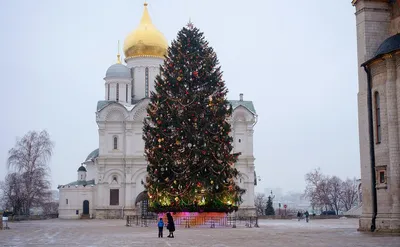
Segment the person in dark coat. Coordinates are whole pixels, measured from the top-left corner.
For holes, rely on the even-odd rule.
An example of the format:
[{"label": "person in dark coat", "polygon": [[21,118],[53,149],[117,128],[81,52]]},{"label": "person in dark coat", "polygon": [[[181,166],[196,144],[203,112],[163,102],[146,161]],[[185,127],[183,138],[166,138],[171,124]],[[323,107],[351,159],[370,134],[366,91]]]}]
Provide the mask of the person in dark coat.
[{"label": "person in dark coat", "polygon": [[9,214],[7,210],[6,209],[3,213],[2,218],[4,226],[3,225],[4,229],[9,229],[8,224],[8,214]]},{"label": "person in dark coat", "polygon": [[169,213],[167,213],[167,218],[168,222],[167,224],[167,228],[169,231],[169,235],[166,237],[170,238],[174,238],[175,225],[173,219],[172,215]]},{"label": "person in dark coat", "polygon": [[307,210],[305,213],[306,222],[309,222],[309,213]]}]

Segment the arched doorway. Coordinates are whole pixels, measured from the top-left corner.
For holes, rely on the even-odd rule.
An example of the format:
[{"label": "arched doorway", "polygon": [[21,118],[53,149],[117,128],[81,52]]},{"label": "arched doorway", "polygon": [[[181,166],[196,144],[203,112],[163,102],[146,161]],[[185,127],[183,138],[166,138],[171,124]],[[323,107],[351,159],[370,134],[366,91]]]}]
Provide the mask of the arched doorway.
[{"label": "arched doorway", "polygon": [[137,214],[139,214],[142,216],[152,215],[148,211],[148,196],[147,191],[142,191],[144,192],[138,193],[140,194],[136,197],[135,204],[137,210]]},{"label": "arched doorway", "polygon": [[87,200],[83,201],[83,215],[89,215],[89,202],[90,201]]}]

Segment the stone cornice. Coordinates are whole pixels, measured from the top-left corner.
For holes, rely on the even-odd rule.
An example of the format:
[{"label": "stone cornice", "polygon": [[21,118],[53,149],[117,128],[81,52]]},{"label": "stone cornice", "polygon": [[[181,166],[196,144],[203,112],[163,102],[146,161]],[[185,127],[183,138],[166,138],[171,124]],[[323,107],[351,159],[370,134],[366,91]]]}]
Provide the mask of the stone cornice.
[{"label": "stone cornice", "polygon": [[86,186],[82,185],[59,185],[58,188],[60,190],[77,191],[90,191],[97,185],[84,185]]},{"label": "stone cornice", "polygon": [[108,77],[103,79],[107,82],[105,82],[106,86],[107,84],[116,83],[121,83],[130,84],[132,79],[131,78],[127,78],[113,77]]},{"label": "stone cornice", "polygon": [[106,156],[108,157],[103,156],[99,156],[97,159],[98,162],[113,161],[117,162],[126,161],[126,162],[130,161],[134,162],[135,161],[139,161],[147,164],[147,162],[143,154],[143,156],[128,156],[123,157],[123,155],[115,157]]},{"label": "stone cornice", "polygon": [[[361,0],[352,0],[352,5],[354,6]],[[388,0],[375,0],[375,2],[388,2]],[[372,1],[374,0],[370,0],[368,1]]]}]

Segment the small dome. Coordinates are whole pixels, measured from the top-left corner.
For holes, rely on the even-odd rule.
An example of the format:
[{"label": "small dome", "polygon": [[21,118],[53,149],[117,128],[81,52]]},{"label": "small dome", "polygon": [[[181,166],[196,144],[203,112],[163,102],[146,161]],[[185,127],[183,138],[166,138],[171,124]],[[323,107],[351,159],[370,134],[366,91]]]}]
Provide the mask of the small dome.
[{"label": "small dome", "polygon": [[78,168],[78,172],[83,171],[83,172],[87,172],[86,168],[82,165],[83,166],[81,166]]},{"label": "small dome", "polygon": [[397,34],[392,36],[386,39],[379,47],[376,53],[375,52],[375,57],[376,57],[393,52],[399,50],[400,50],[400,33]]},{"label": "small dome", "polygon": [[99,155],[99,150],[98,148],[94,150],[87,156],[87,157],[85,161],[88,161],[98,157]]},{"label": "small dome", "polygon": [[106,77],[110,77],[125,78],[131,78],[131,76],[130,69],[124,65],[119,63],[118,63],[109,67],[106,72]]}]

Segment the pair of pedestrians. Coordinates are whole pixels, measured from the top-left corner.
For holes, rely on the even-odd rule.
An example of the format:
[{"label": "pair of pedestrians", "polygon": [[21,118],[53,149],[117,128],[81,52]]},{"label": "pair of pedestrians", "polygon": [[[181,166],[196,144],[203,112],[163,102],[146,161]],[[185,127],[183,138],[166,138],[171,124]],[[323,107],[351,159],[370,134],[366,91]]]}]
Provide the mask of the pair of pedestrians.
[{"label": "pair of pedestrians", "polygon": [[[174,238],[175,225],[173,219],[172,215],[169,213],[167,213],[167,220],[168,220],[167,224],[167,228],[169,231],[169,235],[166,237],[170,238]],[[161,217],[158,223],[158,228],[159,230],[158,237],[161,238],[163,237],[163,233],[164,223]]]},{"label": "pair of pedestrians", "polygon": [[[298,210],[297,217],[298,217],[298,221],[300,221],[303,217],[303,213],[302,213],[299,211]],[[306,218],[306,222],[309,222],[309,213],[307,210],[304,214],[305,218]]]}]

